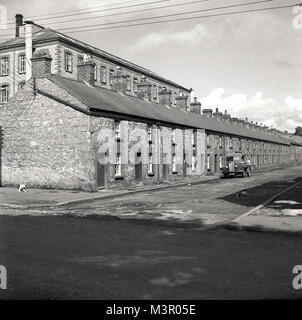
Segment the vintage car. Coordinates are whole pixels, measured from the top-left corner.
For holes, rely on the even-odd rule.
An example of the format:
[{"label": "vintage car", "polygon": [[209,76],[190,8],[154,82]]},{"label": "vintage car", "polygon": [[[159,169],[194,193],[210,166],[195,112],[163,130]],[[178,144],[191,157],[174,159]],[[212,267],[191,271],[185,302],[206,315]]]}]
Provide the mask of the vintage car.
[{"label": "vintage car", "polygon": [[239,175],[243,177],[249,177],[251,174],[251,165],[249,160],[246,160],[244,155],[240,154],[236,154],[234,155],[230,155],[226,157],[226,166],[222,167],[221,171],[224,178],[225,177],[226,178],[231,176],[235,176]]}]

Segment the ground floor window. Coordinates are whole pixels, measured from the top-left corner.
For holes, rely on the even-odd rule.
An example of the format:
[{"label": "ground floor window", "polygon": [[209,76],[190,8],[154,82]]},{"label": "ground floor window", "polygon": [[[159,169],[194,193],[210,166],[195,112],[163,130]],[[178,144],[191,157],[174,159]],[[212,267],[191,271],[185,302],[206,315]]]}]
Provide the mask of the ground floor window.
[{"label": "ground floor window", "polygon": [[149,155],[148,166],[148,174],[152,174],[153,172],[153,155],[151,154]]},{"label": "ground floor window", "polygon": [[219,157],[219,168],[221,169],[223,166],[223,160],[221,154]]},{"label": "ground floor window", "polygon": [[172,172],[175,173],[177,172],[177,167],[176,156],[174,153],[172,156]]},{"label": "ground floor window", "polygon": [[121,155],[119,154],[118,153],[116,157],[115,170],[115,176],[121,176],[122,172],[121,167]]},{"label": "ground floor window", "polygon": [[7,85],[2,85],[0,88],[0,103],[6,103],[8,101],[9,93],[9,86]]},{"label": "ground floor window", "polygon": [[210,155],[207,155],[206,164],[207,169],[209,172],[210,168]]}]

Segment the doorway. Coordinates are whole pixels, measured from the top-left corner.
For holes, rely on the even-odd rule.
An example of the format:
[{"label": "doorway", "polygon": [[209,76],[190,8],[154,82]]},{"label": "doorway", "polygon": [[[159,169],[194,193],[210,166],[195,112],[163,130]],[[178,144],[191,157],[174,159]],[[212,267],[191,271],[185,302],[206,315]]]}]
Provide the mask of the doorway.
[{"label": "doorway", "polygon": [[137,183],[141,183],[142,181],[142,167],[141,154],[139,151],[136,155],[135,168],[135,182]]},{"label": "doorway", "polygon": [[98,189],[106,187],[105,186],[105,165],[98,162],[97,160],[97,166],[96,170],[97,174],[97,180],[96,178],[97,183],[97,187]]}]

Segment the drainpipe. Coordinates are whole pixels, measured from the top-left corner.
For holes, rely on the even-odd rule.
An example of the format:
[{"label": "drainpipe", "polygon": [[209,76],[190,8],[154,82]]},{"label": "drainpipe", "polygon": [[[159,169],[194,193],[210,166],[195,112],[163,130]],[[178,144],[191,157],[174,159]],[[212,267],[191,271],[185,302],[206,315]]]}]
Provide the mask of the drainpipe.
[{"label": "drainpipe", "polygon": [[26,61],[26,81],[27,81],[32,78],[32,62],[31,62],[33,51],[33,47],[32,30],[33,22],[31,21],[25,21],[25,41]]}]

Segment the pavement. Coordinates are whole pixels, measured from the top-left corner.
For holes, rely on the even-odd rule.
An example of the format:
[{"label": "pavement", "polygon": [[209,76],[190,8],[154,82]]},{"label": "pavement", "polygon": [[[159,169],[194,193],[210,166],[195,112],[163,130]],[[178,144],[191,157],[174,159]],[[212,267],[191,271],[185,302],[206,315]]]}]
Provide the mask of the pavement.
[{"label": "pavement", "polygon": [[34,189],[28,189],[28,192],[18,192],[17,188],[7,187],[0,187],[0,208],[23,210],[36,209],[45,209],[49,208],[60,207],[99,200],[111,199],[138,193],[156,191],[188,185],[188,184],[193,185],[205,183],[219,179],[219,176],[202,176],[204,177],[192,178],[188,178],[180,182],[165,182],[159,185],[152,185],[148,186],[144,185],[137,185],[126,188],[102,189],[97,192],[92,193],[75,190],[66,190]]},{"label": "pavement", "polygon": [[[120,219],[142,219],[186,223],[190,223],[196,227],[221,228],[247,230],[289,232],[302,232],[302,184],[301,166],[255,172],[251,178],[241,179],[220,179],[216,176],[207,176],[174,183],[165,183],[161,185],[128,187],[128,189],[104,189],[94,193],[78,191],[31,189],[26,193],[20,193],[14,188],[0,188],[0,214],[19,215],[53,215],[73,217],[114,217]],[[246,195],[241,197],[242,190]]]},{"label": "pavement", "polygon": [[246,230],[273,232],[295,232],[302,233],[302,178],[299,178],[293,185],[278,193],[264,202],[260,205],[248,211],[248,212],[232,221],[228,226],[230,228]]}]

